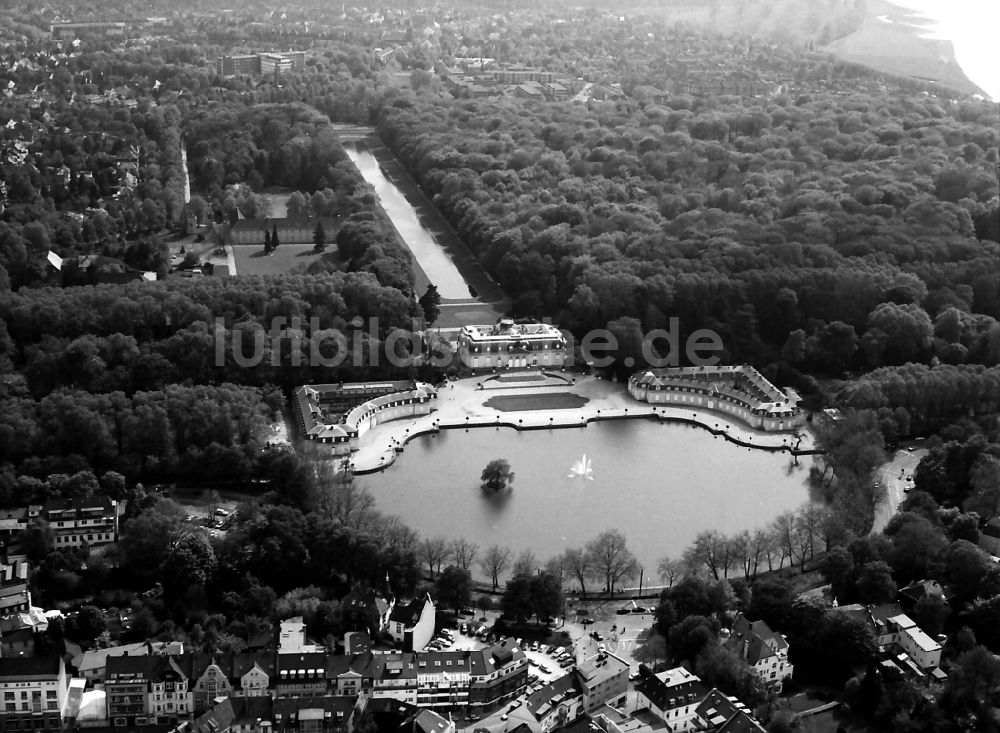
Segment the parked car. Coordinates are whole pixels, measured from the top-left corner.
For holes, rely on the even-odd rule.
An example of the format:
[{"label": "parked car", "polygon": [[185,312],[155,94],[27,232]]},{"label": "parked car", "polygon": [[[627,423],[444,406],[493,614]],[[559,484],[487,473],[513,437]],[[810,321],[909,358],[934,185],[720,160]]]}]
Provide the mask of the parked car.
[{"label": "parked car", "polygon": [[632,609],[632,613],[647,613],[648,609],[644,607],[640,606],[636,606]]},{"label": "parked car", "polygon": [[550,673],[550,669],[546,666],[543,663],[542,665],[538,665],[539,670],[543,673],[548,674]]}]

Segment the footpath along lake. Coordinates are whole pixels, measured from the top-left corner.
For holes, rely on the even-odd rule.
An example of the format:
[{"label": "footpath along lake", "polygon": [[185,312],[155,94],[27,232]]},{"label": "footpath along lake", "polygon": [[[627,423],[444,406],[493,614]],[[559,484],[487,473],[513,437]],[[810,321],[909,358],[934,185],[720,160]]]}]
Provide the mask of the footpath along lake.
[{"label": "footpath along lake", "polygon": [[[743,448],[698,427],[643,420],[618,420],[593,423],[589,427],[520,431],[509,428],[478,428],[445,431],[411,440],[393,465],[381,473],[358,477],[358,482],[373,494],[381,511],[397,515],[424,537],[465,538],[477,542],[482,550],[493,544],[508,545],[515,553],[530,548],[542,562],[569,547],[580,547],[606,529],[620,529],[653,584],[658,560],[666,554],[677,558],[701,531],[714,528],[726,534],[767,526],[780,512],[798,507],[810,499],[806,481],[812,457],[799,457],[797,465],[788,453]],[[507,458],[515,475],[512,489],[495,496],[479,489],[479,473],[492,458]],[[584,453],[591,461],[593,480],[568,475]]]}]

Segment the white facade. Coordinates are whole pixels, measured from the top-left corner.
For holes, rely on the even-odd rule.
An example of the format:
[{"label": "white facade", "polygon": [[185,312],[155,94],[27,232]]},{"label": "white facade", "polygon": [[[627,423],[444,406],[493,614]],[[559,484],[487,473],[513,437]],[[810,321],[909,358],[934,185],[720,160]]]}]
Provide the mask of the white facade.
[{"label": "white facade", "polygon": [[566,341],[559,329],[550,324],[540,323],[519,324],[507,319],[503,319],[493,326],[471,325],[462,328],[458,337],[458,354],[462,365],[475,369],[547,367],[562,367],[566,359]]},{"label": "white facade", "polygon": [[942,648],[940,644],[933,639],[916,625],[906,614],[890,618],[889,621],[895,630],[893,641],[909,655],[919,667],[926,670],[938,667],[940,663]]}]

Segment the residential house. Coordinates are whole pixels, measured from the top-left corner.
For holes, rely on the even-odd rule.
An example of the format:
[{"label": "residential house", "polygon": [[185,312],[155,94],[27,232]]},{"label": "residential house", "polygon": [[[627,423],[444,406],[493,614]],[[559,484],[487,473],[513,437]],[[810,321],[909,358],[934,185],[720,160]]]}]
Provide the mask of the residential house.
[{"label": "residential house", "polygon": [[342,599],[341,604],[345,626],[354,629],[367,631],[371,636],[385,631],[388,627],[389,618],[395,606],[395,599],[391,598],[387,600],[379,594],[366,583],[356,583],[349,594]]},{"label": "residential house", "polygon": [[907,657],[900,660],[905,664],[907,658],[911,659],[920,670],[931,670],[939,667],[942,648],[940,644],[924,632],[903,612],[899,604],[892,603],[873,606],[866,606],[859,604],[835,607],[835,611],[848,614],[863,621],[872,631],[877,644],[884,652],[891,653],[897,646]]},{"label": "residential house", "polygon": [[30,571],[27,561],[23,560],[16,560],[10,563],[4,562],[0,563],[0,616],[27,612],[31,605],[31,596],[28,587]]},{"label": "residential house", "polygon": [[906,614],[900,614],[889,619],[889,623],[895,630],[894,642],[923,670],[934,669],[940,666],[942,649],[941,645],[922,630]]},{"label": "residential house", "polygon": [[395,700],[412,705],[417,705],[418,689],[417,663],[413,653],[373,654],[370,670],[372,685],[371,697],[375,699],[386,698]]},{"label": "residential house", "polygon": [[445,718],[431,710],[418,710],[404,720],[402,724],[396,729],[396,733],[455,733],[456,727],[455,722]]},{"label": "residential house", "polygon": [[189,685],[190,681],[190,655],[180,656],[158,656],[146,657],[151,663],[151,672],[148,709],[158,723],[168,723],[192,713]]},{"label": "residential house", "polygon": [[469,706],[491,706],[502,700],[512,698],[522,692],[527,684],[529,662],[526,655],[511,639],[505,639],[486,648],[469,652],[470,674]]},{"label": "residential house", "polygon": [[90,684],[102,683],[104,681],[108,658],[126,656],[137,657],[149,655],[180,655],[184,653],[184,644],[178,641],[166,642],[158,642],[147,641],[130,644],[119,645],[101,649],[93,649],[86,651],[72,661],[77,675],[81,676]]},{"label": "residential house", "polygon": [[276,689],[277,698],[307,696],[315,697],[324,695],[326,691],[326,666],[327,654],[320,653],[284,654],[280,653],[277,656],[277,669],[278,673]]},{"label": "residential house", "polygon": [[278,654],[321,653],[327,650],[323,645],[307,643],[306,637],[305,624],[301,616],[280,621]]},{"label": "residential house", "polygon": [[416,664],[417,680],[417,705],[424,709],[466,707],[469,701],[470,675],[469,655],[465,652],[426,652],[413,655]]},{"label": "residential house", "polygon": [[324,696],[308,698],[280,699],[273,701],[273,733],[349,733],[353,727],[353,720],[357,698],[350,696]]},{"label": "residential house", "polygon": [[429,594],[424,599],[414,599],[411,603],[404,605],[397,604],[390,614],[387,630],[394,640],[403,644],[404,651],[414,651],[422,649],[426,646],[433,636],[436,616],[434,604]]},{"label": "residential house", "polygon": [[584,698],[575,673],[571,672],[554,680],[527,696],[523,707],[543,733],[562,727],[576,719],[584,713]]},{"label": "residential house", "polygon": [[367,651],[360,654],[328,655],[326,661],[326,685],[329,692],[336,695],[358,695],[372,688],[371,672],[373,664],[371,651]]},{"label": "residential house", "polygon": [[678,667],[654,674],[646,665],[640,665],[640,680],[636,686],[636,710],[647,709],[670,726],[670,731],[681,732],[695,730],[698,724],[697,707],[705,697],[709,691],[698,677],[682,667]]},{"label": "residential house", "polygon": [[737,617],[730,635],[725,644],[727,648],[742,657],[767,687],[777,692],[781,692],[783,680],[792,676],[793,667],[788,658],[788,643],[784,636],[771,630],[764,621],[750,621],[741,613]]},{"label": "residential house", "polygon": [[[118,502],[106,496],[98,494],[93,496],[68,499],[63,498],[51,499],[37,509],[37,515],[47,521],[53,532],[55,549],[79,548],[84,544],[94,547],[114,543],[118,538]],[[29,511],[29,519],[35,517],[30,506]]]},{"label": "residential house", "polygon": [[903,610],[907,612],[912,612],[920,601],[926,598],[933,597],[939,598],[947,603],[948,598],[944,589],[936,580],[924,580],[918,581],[899,589],[898,595],[900,604]]},{"label": "residential house", "polygon": [[113,727],[125,727],[150,724],[169,724],[192,713],[192,707],[189,686],[191,656],[144,655],[136,657],[131,656],[111,657],[107,660],[104,688],[106,693],[107,717]]},{"label": "residential house", "polygon": [[724,695],[718,689],[712,689],[697,707],[700,729],[712,731],[719,733],[765,733],[765,729],[761,726],[759,722],[752,718],[749,711],[744,704],[735,698]]},{"label": "residential house", "polygon": [[0,694],[3,698],[3,707],[0,713],[0,732],[15,731],[57,731],[62,729],[62,711],[67,695],[69,682],[63,660],[56,654],[39,657],[22,657],[0,658]]},{"label": "residential house", "polygon": [[10,541],[16,538],[27,526],[27,519],[28,513],[27,508],[14,508],[10,509],[0,509],[0,539],[9,545]]},{"label": "residential house", "polygon": [[27,614],[21,613],[16,613],[0,618],[0,657],[34,656],[34,648],[35,626],[23,618]]},{"label": "residential house", "polygon": [[607,703],[614,705],[624,703],[626,694],[628,692],[629,662],[610,652],[602,652],[580,662],[575,671],[579,685],[584,697],[584,710],[590,712]]}]

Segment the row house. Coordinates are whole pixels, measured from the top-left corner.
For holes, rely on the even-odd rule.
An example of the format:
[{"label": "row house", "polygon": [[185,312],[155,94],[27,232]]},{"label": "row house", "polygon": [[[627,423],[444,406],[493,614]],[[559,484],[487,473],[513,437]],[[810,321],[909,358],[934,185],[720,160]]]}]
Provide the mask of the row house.
[{"label": "row house", "polygon": [[277,654],[277,675],[276,693],[279,698],[286,697],[321,696],[326,693],[327,685],[326,673],[327,653],[309,653],[295,654]]},{"label": "row house", "polygon": [[[107,658],[104,673],[107,713],[113,727],[168,723],[207,711],[224,698],[240,699],[309,700],[329,697],[385,699],[431,709],[471,706],[485,707],[521,694],[527,685],[528,663],[526,655],[508,639],[480,651],[411,652],[343,655],[323,653],[270,653],[150,655],[126,654]],[[616,694],[618,684],[607,685],[612,676],[602,663],[595,663],[595,674],[580,684],[591,686],[590,696]]]},{"label": "row house", "polygon": [[42,657],[22,657],[0,658],[0,693],[3,699],[3,707],[0,711],[0,733],[11,731],[59,731],[63,728],[61,712],[66,701],[69,682],[63,660],[57,654]]},{"label": "row house", "polygon": [[509,639],[505,639],[489,647],[469,653],[470,673],[469,706],[491,706],[502,700],[510,699],[520,694],[527,685],[528,673],[528,657]]},{"label": "row house", "polygon": [[191,657],[192,705],[194,712],[206,711],[217,697],[234,697],[247,698],[271,696],[274,682],[277,678],[275,655],[268,653],[235,653],[231,654],[198,654]]},{"label": "row house", "polygon": [[112,657],[107,660],[105,683],[106,702],[108,718],[114,728],[150,724],[168,724],[190,715],[193,709],[189,686],[190,680],[190,656],[149,655],[137,657],[133,656]]}]

